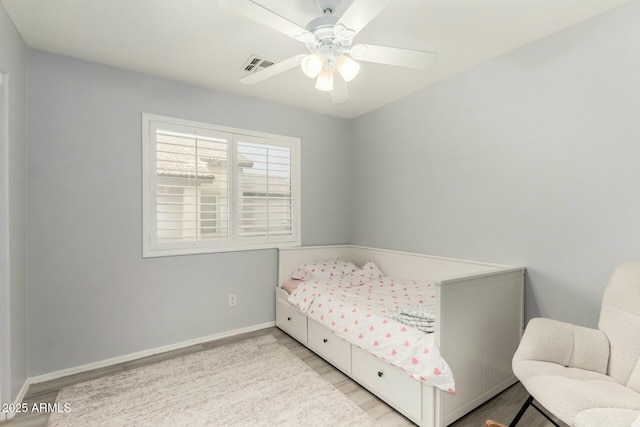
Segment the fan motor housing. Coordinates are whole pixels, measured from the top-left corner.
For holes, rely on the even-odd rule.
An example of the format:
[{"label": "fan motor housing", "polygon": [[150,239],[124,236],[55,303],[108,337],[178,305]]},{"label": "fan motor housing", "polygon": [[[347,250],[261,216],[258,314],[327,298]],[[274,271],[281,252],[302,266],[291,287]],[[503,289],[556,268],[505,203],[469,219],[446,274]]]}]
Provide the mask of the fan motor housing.
[{"label": "fan motor housing", "polygon": [[323,41],[327,39],[335,39],[336,37],[334,30],[334,27],[338,20],[338,17],[332,16],[323,16],[312,20],[306,27],[307,30],[314,34],[319,41]]},{"label": "fan motor housing", "polygon": [[306,29],[316,37],[316,41],[312,43],[306,43],[307,50],[312,53],[318,51],[328,56],[334,57],[348,50],[351,44],[351,40],[345,39],[341,39],[336,32],[336,24],[339,18],[332,16],[323,16],[313,20],[307,25]]}]

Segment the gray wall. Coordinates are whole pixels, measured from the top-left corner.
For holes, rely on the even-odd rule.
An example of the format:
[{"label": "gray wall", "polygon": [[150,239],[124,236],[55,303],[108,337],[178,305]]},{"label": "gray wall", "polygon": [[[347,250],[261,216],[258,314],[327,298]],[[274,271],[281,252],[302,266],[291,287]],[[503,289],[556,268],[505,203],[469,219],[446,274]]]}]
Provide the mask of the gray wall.
[{"label": "gray wall", "polygon": [[[8,116],[6,122],[0,118],[0,394],[5,402],[14,400],[27,377],[26,298],[26,233],[25,228],[26,168],[25,151],[27,48],[11,22],[3,6],[0,3],[0,72],[6,75],[0,94],[8,96]],[[5,126],[8,122],[8,138],[5,137]]]},{"label": "gray wall", "polygon": [[[640,84],[638,51],[640,2],[633,0],[630,4],[499,58],[350,122],[37,51],[29,54],[28,137],[28,260],[29,270],[28,321],[29,375],[35,375],[274,320],[273,286],[276,280],[276,252],[272,250],[141,259],[141,111],[302,138],[303,244],[353,243],[528,266],[527,317],[543,315],[594,327],[604,286],[613,266],[624,259],[640,256],[639,139]],[[24,172],[23,135],[18,134],[11,160],[11,183],[0,187],[0,193],[12,193],[12,261],[17,263],[11,316],[23,314],[24,278],[20,276],[24,205],[19,181]],[[13,43],[11,61],[21,63],[25,48]],[[228,293],[238,293],[239,306],[233,310],[226,307]],[[11,352],[24,354],[19,330]],[[24,367],[18,367],[16,383],[24,376]],[[0,293],[9,285],[0,281]],[[25,121],[20,111],[15,122]]]},{"label": "gray wall", "polygon": [[638,117],[640,109],[640,2],[636,0],[622,7],[490,61],[471,70],[352,121],[353,167],[353,243],[528,266],[526,318],[542,315],[595,327],[603,289],[613,267],[622,260],[640,256],[640,127]]},{"label": "gray wall", "polygon": [[[302,240],[304,245],[348,243],[350,234],[350,154],[348,121],[287,108],[252,99],[183,84],[38,51],[29,52],[28,156],[29,372],[32,376],[274,320],[277,250],[267,250],[141,259],[141,112],[145,112],[302,138]],[[227,308],[227,294],[238,294],[238,308]]]}]

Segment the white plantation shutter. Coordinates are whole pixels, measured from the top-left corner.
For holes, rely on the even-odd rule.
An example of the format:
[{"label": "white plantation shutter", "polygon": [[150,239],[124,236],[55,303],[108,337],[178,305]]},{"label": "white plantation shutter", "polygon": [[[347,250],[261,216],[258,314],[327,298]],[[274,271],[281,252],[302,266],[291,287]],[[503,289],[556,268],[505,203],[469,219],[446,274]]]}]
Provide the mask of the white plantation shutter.
[{"label": "white plantation shutter", "polygon": [[294,183],[296,179],[294,175],[292,158],[293,150],[289,144],[276,141],[242,136],[238,136],[236,140],[237,158],[237,179],[236,194],[237,208],[236,212],[237,232],[239,237],[248,241],[280,242],[290,240],[295,233]]},{"label": "white plantation shutter", "polygon": [[143,153],[144,197],[143,210],[144,256],[155,256],[300,245],[299,140],[262,134],[227,128],[200,123],[143,114]]},{"label": "white plantation shutter", "polygon": [[230,135],[200,129],[194,130],[160,124],[155,126],[155,170],[154,183],[156,206],[155,214],[156,218],[156,242],[163,243],[197,242],[204,240],[218,239],[227,240],[229,235],[229,157]]}]

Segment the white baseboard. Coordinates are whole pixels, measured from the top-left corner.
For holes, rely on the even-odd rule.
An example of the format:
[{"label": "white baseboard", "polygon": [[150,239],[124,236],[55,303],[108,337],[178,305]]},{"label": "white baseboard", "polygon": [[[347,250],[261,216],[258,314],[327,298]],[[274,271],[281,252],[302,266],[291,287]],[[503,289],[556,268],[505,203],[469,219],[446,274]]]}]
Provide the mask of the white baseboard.
[{"label": "white baseboard", "polygon": [[[20,406],[22,403],[30,385],[31,385],[31,378],[27,378],[24,383],[14,401],[15,405],[16,406]],[[7,412],[6,414],[5,412],[6,417],[6,421],[9,421],[14,417],[15,417],[16,413],[14,412]],[[1,419],[0,417],[0,422],[5,420]]]},{"label": "white baseboard", "polygon": [[275,326],[275,321],[232,330],[208,336],[185,341],[180,343],[168,345],[100,361],[36,376],[28,378],[26,386],[30,384],[36,384],[61,378],[72,375],[131,361],[145,357],[185,348],[194,345],[200,344],[250,332]]}]

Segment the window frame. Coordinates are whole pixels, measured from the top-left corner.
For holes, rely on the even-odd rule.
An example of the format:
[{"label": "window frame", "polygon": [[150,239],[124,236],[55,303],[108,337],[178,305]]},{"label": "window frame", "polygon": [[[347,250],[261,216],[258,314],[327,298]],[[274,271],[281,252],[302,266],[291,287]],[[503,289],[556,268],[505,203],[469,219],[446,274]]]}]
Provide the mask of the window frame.
[{"label": "window frame", "polygon": [[[210,253],[266,249],[301,246],[301,179],[300,156],[301,138],[254,131],[146,113],[142,113],[142,199],[143,258]],[[229,135],[228,150],[229,159],[228,174],[228,206],[229,226],[227,238],[213,241],[195,239],[181,242],[156,242],[156,232],[157,223],[156,210],[157,197],[154,189],[156,178],[156,140],[154,132],[158,124],[171,128],[187,128],[197,134],[198,130],[203,130],[206,134],[225,134]],[[291,204],[293,225],[291,238],[265,236],[252,239],[239,236],[237,227],[238,207],[238,141],[243,139],[258,140],[267,145],[283,146],[290,149],[292,178],[291,183]],[[195,214],[200,215],[199,202]],[[196,228],[196,235],[200,235],[200,230]]]}]

